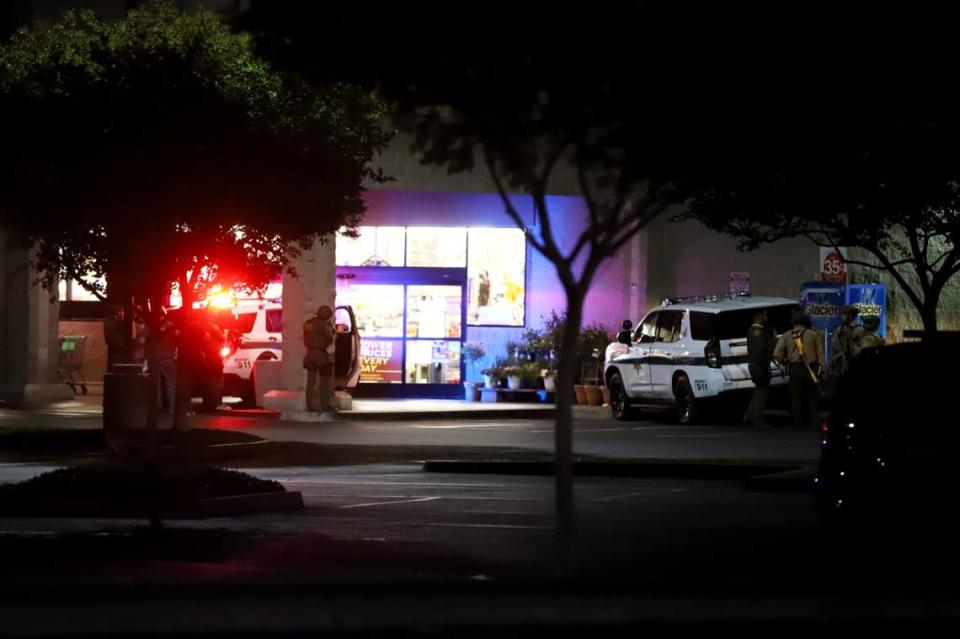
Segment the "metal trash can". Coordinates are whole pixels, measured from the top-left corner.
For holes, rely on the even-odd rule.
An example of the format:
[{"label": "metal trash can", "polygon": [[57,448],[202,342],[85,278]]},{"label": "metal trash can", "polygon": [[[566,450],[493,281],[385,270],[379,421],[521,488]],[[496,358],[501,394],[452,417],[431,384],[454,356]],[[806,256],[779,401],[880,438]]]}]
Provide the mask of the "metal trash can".
[{"label": "metal trash can", "polygon": [[149,374],[143,373],[141,364],[114,364],[113,369],[104,376],[103,425],[105,430],[146,429],[149,403],[151,399]]}]

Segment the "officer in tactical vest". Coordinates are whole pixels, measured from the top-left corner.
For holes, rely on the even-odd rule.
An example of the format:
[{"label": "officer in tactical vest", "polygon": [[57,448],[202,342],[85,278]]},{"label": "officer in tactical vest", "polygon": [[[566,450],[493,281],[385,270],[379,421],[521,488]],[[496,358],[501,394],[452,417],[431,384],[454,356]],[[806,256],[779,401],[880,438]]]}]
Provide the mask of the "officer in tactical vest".
[{"label": "officer in tactical vest", "polygon": [[832,376],[838,376],[845,375],[848,371],[851,363],[858,353],[861,347],[861,341],[865,330],[854,322],[859,310],[855,306],[847,305],[842,310],[843,324],[835,330],[831,346],[830,359],[830,372]]},{"label": "officer in tactical vest", "polygon": [[329,306],[323,305],[318,308],[315,316],[307,320],[303,325],[303,338],[306,351],[303,362],[304,367],[307,371],[307,383],[305,393],[307,411],[334,412],[331,402],[333,394],[333,360],[328,350],[335,340],[332,322],[333,312]]},{"label": "officer in tactical vest", "polygon": [[864,331],[860,343],[860,350],[868,348],[877,348],[885,346],[885,339],[876,333],[879,327],[879,318],[874,315],[869,316],[864,316],[863,321],[863,327]]},{"label": "officer in tactical vest", "polygon": [[794,327],[782,335],[775,348],[774,357],[782,366],[786,366],[789,377],[789,388],[793,425],[792,429],[814,428],[818,427],[820,384],[826,372],[822,339],[818,332],[809,327],[809,319],[802,308],[794,309],[791,318]]},{"label": "officer in tactical vest", "polygon": [[766,414],[771,378],[770,366],[773,356],[776,343],[775,333],[770,328],[766,308],[754,312],[754,321],[747,334],[748,366],[750,376],[755,388],[751,401],[744,416],[744,422],[751,422],[755,427],[766,428]]}]

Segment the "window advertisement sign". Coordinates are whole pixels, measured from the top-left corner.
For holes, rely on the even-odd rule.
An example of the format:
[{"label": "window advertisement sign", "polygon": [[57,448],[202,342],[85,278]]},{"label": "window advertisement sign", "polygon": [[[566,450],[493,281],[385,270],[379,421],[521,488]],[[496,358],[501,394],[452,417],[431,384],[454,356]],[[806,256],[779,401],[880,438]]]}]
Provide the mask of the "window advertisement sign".
[{"label": "window advertisement sign", "polygon": [[360,383],[402,383],[403,340],[361,340],[361,366]]},{"label": "window advertisement sign", "polygon": [[830,355],[829,350],[833,341],[832,336],[834,330],[842,324],[841,308],[844,304],[845,286],[841,284],[834,284],[822,282],[809,282],[802,285],[801,290],[801,303],[811,320],[812,328],[822,332],[824,340],[824,356],[829,361]]},{"label": "window advertisement sign", "polygon": [[821,281],[826,282],[842,284],[847,282],[847,247],[830,247],[820,246],[819,251],[820,277]]},{"label": "window advertisement sign", "polygon": [[831,331],[842,323],[841,310],[844,303],[844,294],[845,286],[841,284],[833,284],[821,282],[809,282],[802,285],[801,290],[801,304],[810,317],[813,328],[820,330]]},{"label": "window advertisement sign", "polygon": [[863,316],[875,316],[879,318],[879,326],[877,333],[886,339],[886,321],[887,317],[886,300],[886,286],[882,284],[851,284],[846,286],[846,304],[854,306],[859,310],[857,321],[862,324]]},{"label": "window advertisement sign", "polygon": [[469,325],[524,326],[525,299],[526,236],[519,228],[470,228],[468,238],[468,291],[467,320]]}]

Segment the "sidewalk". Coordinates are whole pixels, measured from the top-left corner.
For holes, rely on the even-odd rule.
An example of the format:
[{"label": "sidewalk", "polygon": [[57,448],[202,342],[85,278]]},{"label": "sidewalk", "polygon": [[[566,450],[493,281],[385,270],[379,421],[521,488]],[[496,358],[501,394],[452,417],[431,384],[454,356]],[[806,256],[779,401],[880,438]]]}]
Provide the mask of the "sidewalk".
[{"label": "sidewalk", "polygon": [[[443,419],[474,419],[488,416],[500,419],[539,419],[552,418],[555,413],[555,406],[545,403],[499,402],[477,402],[449,399],[352,399],[352,409],[338,412],[337,419],[358,420],[372,420]],[[102,394],[75,395],[73,400],[55,403],[47,406],[27,409],[9,409],[0,407],[0,412],[10,414],[30,414],[48,416],[79,417],[92,417],[102,415]],[[231,403],[225,403],[216,413],[224,415],[278,419],[281,412],[259,408],[253,409],[235,409]],[[577,408],[585,413],[608,414],[610,408],[581,406]],[[0,426],[5,422],[0,418]]]}]

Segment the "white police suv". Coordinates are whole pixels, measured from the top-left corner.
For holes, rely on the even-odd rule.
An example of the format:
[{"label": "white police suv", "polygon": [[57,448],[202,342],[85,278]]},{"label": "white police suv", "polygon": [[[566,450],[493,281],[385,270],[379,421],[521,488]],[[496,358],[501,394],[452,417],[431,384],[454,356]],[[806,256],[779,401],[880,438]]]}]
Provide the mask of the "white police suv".
[{"label": "white police suv", "polygon": [[[669,299],[645,315],[630,337],[609,345],[605,354],[604,379],[609,390],[612,414],[619,420],[627,419],[632,407],[644,409],[674,409],[678,422],[685,424],[696,421],[706,399],[735,395],[753,388],[748,369],[746,337],[757,309],[767,309],[770,326],[780,335],[791,328],[790,313],[798,305],[797,301],[784,298],[721,295]],[[771,361],[771,386],[783,384],[785,380],[781,371]]]},{"label": "white police suv", "polygon": [[253,380],[253,362],[260,360],[280,360],[282,356],[282,305],[275,301],[256,304],[239,305],[219,313],[222,328],[229,331],[229,338],[220,353],[223,360],[223,394],[241,398],[242,407],[252,407],[256,404]]}]

